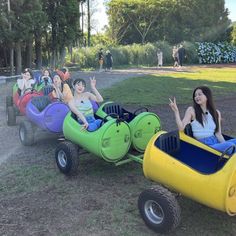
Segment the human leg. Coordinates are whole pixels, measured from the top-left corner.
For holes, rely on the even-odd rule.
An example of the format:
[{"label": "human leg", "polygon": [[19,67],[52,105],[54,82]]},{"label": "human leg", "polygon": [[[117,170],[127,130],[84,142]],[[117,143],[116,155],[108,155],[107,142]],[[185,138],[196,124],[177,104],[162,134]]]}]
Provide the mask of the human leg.
[{"label": "human leg", "polygon": [[100,119],[96,119],[93,117],[86,117],[86,119],[89,124],[88,128],[86,129],[91,132],[97,130],[101,125],[102,120]]},{"label": "human leg", "polygon": [[103,67],[103,60],[101,58],[99,61],[100,68],[99,69],[100,73],[101,72]]},{"label": "human leg", "polygon": [[227,154],[232,154],[232,150],[234,152],[236,152],[236,139],[232,139],[225,141],[226,142],[218,143],[210,146],[213,147],[213,148],[218,150],[222,152],[223,152],[232,146],[235,146],[235,149],[234,150],[232,149],[231,148]]}]

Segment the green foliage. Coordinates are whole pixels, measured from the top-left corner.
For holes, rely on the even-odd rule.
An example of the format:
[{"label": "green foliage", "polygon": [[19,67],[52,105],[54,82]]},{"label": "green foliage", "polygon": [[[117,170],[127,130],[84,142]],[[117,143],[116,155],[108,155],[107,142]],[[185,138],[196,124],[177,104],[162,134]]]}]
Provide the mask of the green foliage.
[{"label": "green foliage", "polygon": [[[40,27],[45,25],[45,21],[47,20],[45,13],[42,11],[41,2],[40,0],[29,1],[27,0],[16,0],[14,1],[10,1],[11,4],[10,13],[7,12],[7,5],[1,5],[4,7],[3,11],[0,16],[0,36],[6,43],[10,43],[20,41],[25,41],[32,37],[32,35],[35,29],[39,29]],[[10,22],[11,24],[11,31],[9,27]]]},{"label": "green foliage", "polygon": [[186,63],[195,64],[196,64],[200,61],[199,60],[197,52],[197,45],[196,43],[188,42],[183,42],[183,45],[186,51]]},{"label": "green foliage", "polygon": [[236,47],[228,43],[216,43],[218,44],[203,42],[201,43],[197,43],[197,49],[200,63],[206,64],[223,63],[231,63],[236,62]]},{"label": "green foliage", "polygon": [[78,37],[79,31],[79,19],[80,13],[79,15],[78,1],[74,0],[63,1],[61,0],[55,0],[51,1],[44,1],[44,8],[47,13],[47,15],[52,27],[51,32],[52,30],[52,48],[61,49],[72,44]]},{"label": "green foliage", "polygon": [[161,41],[165,40],[171,43],[178,43],[185,40],[192,41],[220,41],[226,38],[227,32],[226,32],[230,22],[228,18],[228,11],[224,8],[225,0],[212,0],[208,1],[202,0],[154,0],[156,1],[148,0],[143,1],[137,0],[132,0],[128,1],[122,0],[111,0],[108,4],[108,12],[110,28],[109,31],[111,36],[117,43],[126,44],[150,42]]},{"label": "green foliage", "polygon": [[231,35],[232,40],[230,41],[234,44],[232,45],[236,45],[236,22],[234,22],[233,27],[233,29]]},{"label": "green foliage", "polygon": [[[74,48],[73,51],[72,61],[70,61],[70,57],[71,56],[67,55],[66,60],[67,64],[74,63],[78,64],[80,68],[92,68],[90,67],[96,68],[98,67],[97,54],[99,49],[102,48],[104,49],[104,53],[108,48],[111,52],[113,57],[113,61],[114,67],[125,66],[129,65],[138,66],[157,66],[157,58],[156,54],[158,48],[162,50],[163,54],[163,61],[165,65],[169,65],[173,63],[172,52],[172,47],[168,42],[160,41],[152,44],[148,43],[143,45],[141,44],[135,44],[123,46],[119,45],[117,46],[113,46],[97,45],[96,47],[84,48]],[[198,62],[197,47],[194,43],[188,42],[184,42],[183,44],[186,50],[187,58],[187,63],[193,64]]]}]

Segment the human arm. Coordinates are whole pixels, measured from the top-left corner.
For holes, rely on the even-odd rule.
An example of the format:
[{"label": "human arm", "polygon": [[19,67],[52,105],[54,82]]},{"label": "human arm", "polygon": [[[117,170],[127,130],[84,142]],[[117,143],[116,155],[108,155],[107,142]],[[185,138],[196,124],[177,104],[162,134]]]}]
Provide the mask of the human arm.
[{"label": "human arm", "polygon": [[83,122],[83,126],[86,130],[87,129],[89,124],[88,123],[86,119],[83,114],[79,111],[78,110],[75,105],[74,99],[71,99],[68,103],[70,109],[75,115],[76,113],[76,116]]},{"label": "human arm", "polygon": [[103,102],[103,98],[96,88],[96,81],[94,77],[92,78],[90,78],[90,83],[92,91],[94,94],[90,93],[88,93],[88,95],[89,99],[93,100],[97,102]]},{"label": "human arm", "polygon": [[190,123],[194,114],[194,111],[192,107],[190,107],[186,110],[183,120],[181,120],[178,107],[176,101],[175,97],[173,100],[173,101],[169,98],[170,103],[169,104],[169,105],[174,112],[175,117],[177,126],[180,131],[183,131],[186,126],[186,125]]},{"label": "human arm", "polygon": [[63,90],[62,95],[63,101],[66,103],[68,103],[73,97],[71,90],[68,84],[65,83],[63,86]]},{"label": "human arm", "polygon": [[58,86],[54,84],[52,84],[53,88],[54,88],[53,97],[63,100],[64,98],[64,96],[59,87],[60,86]]},{"label": "human arm", "polygon": [[225,142],[225,140],[222,134],[221,127],[221,114],[217,109],[218,117],[219,129],[218,130],[215,134],[215,135],[220,143]]},{"label": "human arm", "polygon": [[25,82],[26,82],[24,78],[19,78],[21,79],[17,79],[17,83],[18,87],[21,91],[24,90],[25,86]]}]

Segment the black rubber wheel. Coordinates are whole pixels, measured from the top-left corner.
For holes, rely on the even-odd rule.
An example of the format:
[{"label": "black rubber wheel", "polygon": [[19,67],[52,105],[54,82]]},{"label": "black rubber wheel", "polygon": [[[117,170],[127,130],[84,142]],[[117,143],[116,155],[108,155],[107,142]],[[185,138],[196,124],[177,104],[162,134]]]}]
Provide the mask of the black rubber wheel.
[{"label": "black rubber wheel", "polygon": [[170,191],[165,188],[161,186],[157,186],[157,187],[145,190],[140,194],[138,201],[138,206],[141,216],[148,227],[154,231],[158,233],[167,233],[175,229],[179,225],[181,217],[180,218],[181,212],[180,207],[174,195]]},{"label": "black rubber wheel", "polygon": [[7,124],[8,126],[12,126],[16,125],[16,115],[15,110],[13,106],[9,106],[8,108],[7,106]]},{"label": "black rubber wheel", "polygon": [[78,170],[79,160],[78,149],[77,145],[73,144],[74,143],[67,141],[63,141],[65,142],[61,142],[57,147],[55,153],[56,162],[58,167],[61,172],[67,175],[73,175],[77,174]]},{"label": "black rubber wheel", "polygon": [[12,96],[7,96],[6,99],[6,111],[9,106],[13,106],[13,100]]},{"label": "black rubber wheel", "polygon": [[34,129],[33,124],[29,121],[24,121],[20,123],[19,130],[19,135],[21,143],[25,146],[30,146],[34,144]]}]

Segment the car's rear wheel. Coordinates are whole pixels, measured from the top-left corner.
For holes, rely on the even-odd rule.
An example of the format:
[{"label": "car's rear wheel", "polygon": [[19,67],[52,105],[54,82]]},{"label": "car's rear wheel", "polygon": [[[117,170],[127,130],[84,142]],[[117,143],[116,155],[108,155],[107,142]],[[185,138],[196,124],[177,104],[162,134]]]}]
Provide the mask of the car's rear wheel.
[{"label": "car's rear wheel", "polygon": [[8,108],[7,106],[7,124],[8,126],[12,126],[16,125],[16,115],[15,110],[13,106],[9,106]]},{"label": "car's rear wheel", "polygon": [[158,233],[167,233],[175,229],[179,225],[180,221],[180,215],[181,211],[178,203],[174,195],[170,191],[165,188],[161,186],[157,186],[156,188],[152,188],[144,191],[140,194],[138,201],[138,207],[141,215],[143,219],[147,226],[153,230]]},{"label": "car's rear wheel", "polygon": [[29,121],[25,121],[21,122],[21,123],[19,127],[19,135],[21,143],[26,146],[30,146],[34,144],[34,129],[33,124]]},{"label": "car's rear wheel", "polygon": [[6,111],[9,106],[13,106],[13,100],[12,96],[7,96],[6,99]]},{"label": "car's rear wheel", "polygon": [[73,144],[74,143],[67,141],[63,141],[65,142],[61,142],[57,147],[55,153],[56,162],[58,167],[61,172],[67,175],[72,175],[77,174],[79,162],[78,149],[77,145]]}]

